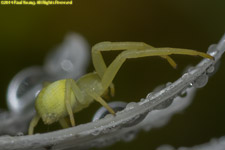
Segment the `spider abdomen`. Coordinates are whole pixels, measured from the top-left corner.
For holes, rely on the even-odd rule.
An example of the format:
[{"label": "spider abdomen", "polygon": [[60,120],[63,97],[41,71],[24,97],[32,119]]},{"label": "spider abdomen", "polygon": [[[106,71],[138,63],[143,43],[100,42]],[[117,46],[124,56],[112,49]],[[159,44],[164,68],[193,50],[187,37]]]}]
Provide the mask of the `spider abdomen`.
[{"label": "spider abdomen", "polygon": [[[57,121],[61,118],[66,116],[68,114],[67,111],[65,103],[65,84],[66,80],[59,80],[55,82],[54,82],[47,86],[42,89],[39,94],[36,100],[36,104],[35,104],[37,112],[41,117],[44,123],[46,124],[50,124]],[[71,97],[70,101],[72,108],[77,103],[75,100],[75,98],[73,92],[71,92]]]}]

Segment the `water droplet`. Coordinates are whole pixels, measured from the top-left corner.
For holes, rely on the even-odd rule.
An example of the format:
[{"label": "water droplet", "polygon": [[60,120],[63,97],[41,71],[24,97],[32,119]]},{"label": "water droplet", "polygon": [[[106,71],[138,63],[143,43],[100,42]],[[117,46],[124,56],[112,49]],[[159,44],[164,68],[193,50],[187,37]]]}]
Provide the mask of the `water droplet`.
[{"label": "water droplet", "polygon": [[62,60],[61,64],[60,62],[61,67],[64,71],[71,72],[72,72],[74,67],[73,63],[69,60],[67,59],[63,59],[65,60]]},{"label": "water droplet", "polygon": [[216,46],[218,45],[214,44],[212,45],[210,45],[208,49],[207,53],[213,56],[215,56],[217,52],[217,50]]},{"label": "water droplet", "polygon": [[166,85],[167,88],[169,86],[173,83],[171,82],[167,82]]},{"label": "water droplet", "polygon": [[154,92],[150,92],[146,97],[148,99],[149,99],[153,96]]},{"label": "water droplet", "polygon": [[135,102],[131,102],[127,104],[125,109],[128,110],[132,109],[136,106],[139,105]]},{"label": "water droplet", "polygon": [[95,136],[99,135],[101,131],[98,129],[96,129],[96,130],[91,133],[91,134]]},{"label": "water droplet", "polygon": [[182,75],[182,79],[185,80],[188,78],[188,73],[186,73]]},{"label": "water droplet", "polygon": [[142,105],[150,101],[148,100],[150,99],[145,98],[141,98],[140,102],[137,103],[140,105]]},{"label": "water droplet", "polygon": [[215,69],[214,66],[212,66],[207,69],[207,73],[213,73]]},{"label": "water droplet", "polygon": [[179,96],[182,97],[186,97],[187,95],[187,91],[185,90],[183,90],[180,94]]},{"label": "water droplet", "polygon": [[204,74],[200,76],[192,83],[193,87],[197,88],[201,88],[205,86],[207,84],[208,80],[208,76],[205,74]]},{"label": "water droplet", "polygon": [[112,114],[107,114],[104,118],[110,119],[114,117]]}]

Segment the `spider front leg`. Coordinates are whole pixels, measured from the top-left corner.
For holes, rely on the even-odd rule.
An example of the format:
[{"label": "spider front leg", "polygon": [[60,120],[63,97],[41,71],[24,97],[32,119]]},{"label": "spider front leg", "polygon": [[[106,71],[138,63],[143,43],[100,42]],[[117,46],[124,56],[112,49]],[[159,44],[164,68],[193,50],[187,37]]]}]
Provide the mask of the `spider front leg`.
[{"label": "spider front leg", "polygon": [[97,94],[97,93],[90,91],[86,90],[88,91],[86,91],[88,94],[89,95],[95,100],[101,104],[103,106],[113,115],[115,115],[115,113],[113,109],[101,98],[102,97]]},{"label": "spider front leg", "polygon": [[205,53],[196,51],[194,50],[183,49],[175,48],[150,48],[152,49],[134,50],[128,50],[123,52],[117,56],[113,62],[109,65],[102,78],[102,83],[103,89],[107,89],[112,82],[112,81],[120,68],[125,61],[126,60],[129,58],[137,58],[151,56],[165,56],[173,54],[190,55],[196,55],[207,58],[212,59],[213,59],[213,57]]},{"label": "spider front leg", "polygon": [[[73,92],[75,100],[73,100],[78,102],[76,103],[85,104],[85,101],[82,93],[80,89],[76,83],[73,79],[66,79],[65,94],[65,101],[67,112],[69,115],[70,121],[72,126],[75,126],[75,121],[73,111],[73,105],[75,104],[71,104],[72,99],[71,98],[71,93],[72,95],[71,91]],[[60,123],[63,127],[66,127],[67,126],[65,120],[61,120]],[[78,107],[77,109],[79,109]]]},{"label": "spider front leg", "polygon": [[[72,90],[76,99],[78,103],[85,105],[86,103],[86,102],[83,95],[75,81],[71,79],[66,79],[66,88],[65,99],[67,111],[69,115],[72,126],[76,125],[75,124],[75,121],[73,115],[71,101],[71,96],[70,98],[71,92]],[[87,94],[92,97],[92,98],[98,102],[108,110],[111,114],[115,115],[115,113],[111,107],[96,93],[92,91],[86,90]],[[64,127],[66,127],[66,121],[64,120],[60,120],[60,124]],[[78,107],[77,109],[79,109]]]},{"label": "spider front leg", "polygon": [[[155,48],[145,43],[141,42],[102,42],[97,44],[92,47],[92,58],[93,64],[94,66],[96,71],[100,77],[104,77],[103,76],[107,68],[101,53],[103,51],[110,51],[127,50],[135,49],[138,50],[149,49],[153,49]],[[176,64],[172,58],[168,56],[162,55],[163,56],[158,55],[161,57],[166,59],[173,68],[176,68]]]},{"label": "spider front leg", "polygon": [[[65,88],[65,102],[66,108],[70,118],[71,124],[73,126],[75,126],[75,121],[72,108],[71,101],[71,89],[72,91],[71,83],[71,79],[66,79],[66,81],[65,85],[66,83]],[[76,99],[75,95],[74,98]]]},{"label": "spider front leg", "polygon": [[37,124],[40,119],[40,117],[37,113],[32,119],[29,126],[28,133],[30,135],[32,135],[34,131],[34,127],[35,128]]}]

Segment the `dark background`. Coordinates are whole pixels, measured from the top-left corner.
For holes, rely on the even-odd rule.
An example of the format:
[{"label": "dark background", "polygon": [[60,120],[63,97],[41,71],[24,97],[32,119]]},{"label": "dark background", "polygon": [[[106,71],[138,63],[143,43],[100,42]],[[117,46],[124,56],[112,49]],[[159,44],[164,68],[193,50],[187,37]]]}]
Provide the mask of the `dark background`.
[{"label": "dark background", "polygon": [[[225,29],[225,1],[221,0],[185,0],[181,1],[175,0],[140,0],[136,1],[132,0],[75,0],[72,6],[0,6],[0,62],[1,66],[0,83],[0,108],[6,108],[6,92],[8,84],[14,75],[27,66],[42,65],[45,56],[49,50],[62,41],[66,33],[71,31],[80,33],[86,38],[91,45],[103,41],[140,41],[145,42],[157,47],[175,47],[195,49],[201,51],[206,52],[209,45],[213,43],[217,43],[224,33]],[[207,142],[213,137],[219,137],[225,135],[225,93],[223,88],[225,83],[225,58],[222,61],[219,71],[213,76],[205,87],[199,90],[191,106],[179,114],[175,115],[165,127],[152,130],[149,132],[140,132],[136,139],[129,143],[119,142],[112,146],[104,149],[154,149],[162,144],[170,144],[176,147],[185,146],[191,146]],[[116,88],[116,97],[111,100],[132,101],[136,101],[145,96],[158,85],[175,80],[181,75],[182,71],[186,66],[195,64],[201,60],[201,57],[181,56],[172,56],[178,64],[178,69],[174,70],[168,65],[166,61],[156,57],[127,61],[123,66],[114,81]],[[75,116],[78,123],[84,123],[90,120],[95,111],[99,106],[99,104],[94,104]],[[114,53],[103,54],[108,63],[115,57]],[[92,64],[89,65],[88,72],[93,70]]]}]

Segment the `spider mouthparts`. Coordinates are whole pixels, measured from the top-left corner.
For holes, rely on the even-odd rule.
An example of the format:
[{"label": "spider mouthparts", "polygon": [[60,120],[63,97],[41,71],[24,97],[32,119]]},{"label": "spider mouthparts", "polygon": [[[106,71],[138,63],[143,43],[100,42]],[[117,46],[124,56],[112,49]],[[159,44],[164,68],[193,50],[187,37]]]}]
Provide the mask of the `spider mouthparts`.
[{"label": "spider mouthparts", "polygon": [[45,124],[49,125],[57,121],[57,116],[54,114],[47,114],[43,116],[42,119],[44,123]]}]

